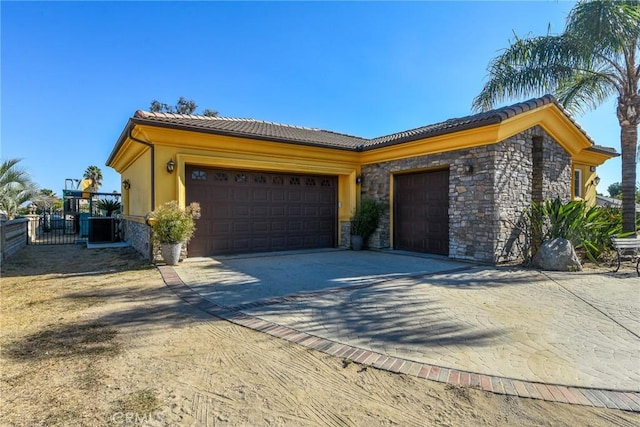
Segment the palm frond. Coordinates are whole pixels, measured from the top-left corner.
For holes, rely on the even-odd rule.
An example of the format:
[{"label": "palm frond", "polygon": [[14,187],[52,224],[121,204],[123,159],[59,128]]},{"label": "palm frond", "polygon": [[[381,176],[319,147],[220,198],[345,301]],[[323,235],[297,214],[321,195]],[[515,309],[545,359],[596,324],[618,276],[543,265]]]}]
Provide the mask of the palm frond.
[{"label": "palm frond", "polygon": [[625,48],[629,48],[630,41],[632,43],[631,48],[637,48],[637,42],[640,35],[640,3],[636,1],[583,1],[577,3],[568,16],[565,32],[581,40],[581,46],[585,51],[598,52],[604,56],[610,56],[622,53]]},{"label": "palm frond", "polygon": [[563,105],[565,109],[573,113],[581,114],[587,111],[595,109],[613,94],[617,91],[615,87],[605,73],[591,72],[578,72],[573,74],[570,78],[562,82],[556,90],[555,95],[559,103]]},{"label": "palm frond", "polygon": [[489,68],[488,81],[473,102],[473,109],[484,111],[492,108],[498,103],[509,99],[533,96],[539,96],[549,93],[553,93],[562,82],[571,77],[577,64],[583,61],[575,57],[574,41],[565,37],[557,36],[545,36],[528,39],[518,39],[500,55],[491,61]]}]

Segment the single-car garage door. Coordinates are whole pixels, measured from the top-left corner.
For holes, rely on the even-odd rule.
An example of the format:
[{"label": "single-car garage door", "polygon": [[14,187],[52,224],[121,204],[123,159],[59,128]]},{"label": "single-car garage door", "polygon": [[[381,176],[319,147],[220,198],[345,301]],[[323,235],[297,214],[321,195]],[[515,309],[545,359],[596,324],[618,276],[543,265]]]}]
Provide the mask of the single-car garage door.
[{"label": "single-car garage door", "polygon": [[337,177],[333,176],[268,173],[257,171],[228,170],[186,166],[186,203],[199,202],[201,207],[201,218],[196,221],[197,231],[188,246],[189,256],[202,256],[316,248],[335,247],[337,243]]},{"label": "single-car garage door", "polygon": [[448,255],[449,249],[449,219],[448,215],[449,201],[449,170],[439,170],[426,172],[397,175],[394,178],[395,187],[394,200],[394,249]]}]

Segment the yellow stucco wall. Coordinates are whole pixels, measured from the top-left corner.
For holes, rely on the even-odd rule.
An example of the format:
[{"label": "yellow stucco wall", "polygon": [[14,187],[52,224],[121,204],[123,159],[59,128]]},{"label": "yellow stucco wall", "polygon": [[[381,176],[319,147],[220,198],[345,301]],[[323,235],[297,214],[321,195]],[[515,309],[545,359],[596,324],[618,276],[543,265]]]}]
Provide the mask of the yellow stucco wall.
[{"label": "yellow stucco wall", "polygon": [[[594,180],[597,176],[595,165],[579,164],[577,163],[573,165],[572,182],[572,190],[576,184],[575,181],[575,171],[578,170],[581,172],[582,180],[581,186],[582,192],[582,197],[575,198],[585,200],[589,206],[594,206],[596,203],[596,194],[597,188]],[[591,168],[594,168],[593,172]]]},{"label": "yellow stucco wall", "polygon": [[151,210],[151,190],[150,179],[151,175],[150,170],[151,150],[147,147],[138,157],[121,172],[121,182],[127,180],[130,185],[130,189],[121,188],[125,212],[122,213],[127,216],[137,217],[136,220],[142,220],[147,213]]}]

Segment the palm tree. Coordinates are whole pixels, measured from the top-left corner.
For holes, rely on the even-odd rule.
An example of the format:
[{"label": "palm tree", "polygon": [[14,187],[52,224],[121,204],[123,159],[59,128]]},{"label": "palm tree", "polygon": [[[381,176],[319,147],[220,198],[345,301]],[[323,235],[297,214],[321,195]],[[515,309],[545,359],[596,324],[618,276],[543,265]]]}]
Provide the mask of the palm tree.
[{"label": "palm tree", "polygon": [[558,101],[570,112],[577,113],[596,108],[611,96],[617,96],[617,117],[621,128],[623,232],[636,232],[635,193],[638,136],[637,131],[640,120],[640,94],[638,85],[640,77],[640,1],[596,1],[584,0],[578,2],[570,12],[563,33],[515,40],[502,54],[492,60],[489,66],[489,79],[473,102],[473,109],[486,111],[497,103],[512,98],[553,93]]},{"label": "palm tree", "polygon": [[94,165],[90,165],[85,171],[83,177],[87,179],[91,180],[92,186],[94,191],[96,192],[102,184],[103,177],[100,168]]},{"label": "palm tree", "polygon": [[0,209],[4,211],[9,219],[14,218],[20,206],[34,196],[37,191],[36,185],[32,182],[27,172],[17,166],[21,159],[9,159],[0,163]]}]

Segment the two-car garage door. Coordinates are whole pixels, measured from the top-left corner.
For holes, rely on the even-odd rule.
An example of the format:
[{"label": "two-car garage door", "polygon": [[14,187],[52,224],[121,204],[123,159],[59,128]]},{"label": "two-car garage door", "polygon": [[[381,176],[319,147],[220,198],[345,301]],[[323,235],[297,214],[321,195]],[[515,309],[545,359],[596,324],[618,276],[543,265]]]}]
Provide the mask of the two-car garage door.
[{"label": "two-car garage door", "polygon": [[316,248],[335,247],[337,243],[337,176],[272,173],[257,171],[229,170],[190,166],[186,167],[186,203],[200,202],[202,217],[196,222],[197,230],[188,247],[190,256],[201,256]]}]

